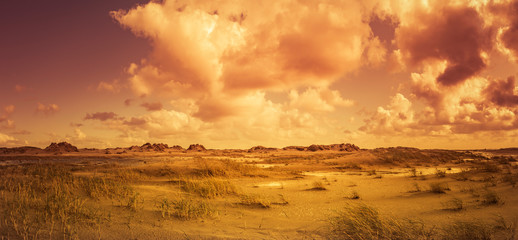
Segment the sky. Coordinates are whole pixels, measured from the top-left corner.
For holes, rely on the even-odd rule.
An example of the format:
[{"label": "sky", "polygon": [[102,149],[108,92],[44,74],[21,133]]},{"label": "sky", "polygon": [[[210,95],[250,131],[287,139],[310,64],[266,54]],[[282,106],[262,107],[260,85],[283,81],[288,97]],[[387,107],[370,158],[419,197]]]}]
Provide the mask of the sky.
[{"label": "sky", "polygon": [[259,145],[271,147],[349,142],[364,148],[403,146],[425,148],[468,149],[516,147],[518,140],[518,0],[457,0],[453,1],[359,0],[308,1],[304,0],[224,1],[144,0],[46,1],[20,0],[3,3],[0,11],[0,147],[26,146],[46,147],[50,142],[67,141],[79,147],[123,147],[153,142],[185,146],[198,142],[209,148],[247,148]]}]

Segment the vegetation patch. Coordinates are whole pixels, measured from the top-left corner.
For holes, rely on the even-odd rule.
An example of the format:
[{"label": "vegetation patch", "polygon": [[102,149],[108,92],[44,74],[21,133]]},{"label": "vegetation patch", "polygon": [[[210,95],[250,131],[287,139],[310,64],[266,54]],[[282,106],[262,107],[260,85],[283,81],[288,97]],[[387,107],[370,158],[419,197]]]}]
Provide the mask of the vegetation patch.
[{"label": "vegetation patch", "polygon": [[429,184],[430,190],[428,190],[432,193],[438,194],[442,194],[446,192],[444,191],[450,190],[447,184],[438,182],[434,182]]},{"label": "vegetation patch", "polygon": [[175,217],[182,220],[190,220],[208,217],[214,216],[216,213],[215,208],[211,204],[206,201],[189,198],[183,198],[176,200],[170,200],[166,198],[162,198],[156,205],[156,208],[163,218]]},{"label": "vegetation patch", "polygon": [[213,178],[206,178],[198,180],[180,180],[181,189],[188,193],[198,194],[200,196],[204,198],[213,198],[218,197],[235,194],[237,193],[237,189],[230,181]]},{"label": "vegetation patch", "polygon": [[322,181],[315,181],[312,183],[312,187],[306,190],[317,191],[322,191],[327,190],[327,189]]},{"label": "vegetation patch", "polygon": [[270,208],[272,203],[268,200],[256,194],[244,194],[240,196],[240,204],[242,205],[254,207],[263,208]]}]

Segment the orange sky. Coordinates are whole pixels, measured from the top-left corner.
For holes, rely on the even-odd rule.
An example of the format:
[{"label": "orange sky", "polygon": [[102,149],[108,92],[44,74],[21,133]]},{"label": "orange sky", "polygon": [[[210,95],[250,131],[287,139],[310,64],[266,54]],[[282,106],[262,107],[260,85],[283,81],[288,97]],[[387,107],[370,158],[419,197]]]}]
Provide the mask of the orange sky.
[{"label": "orange sky", "polygon": [[273,1],[147,1],[143,0],[85,1],[80,2],[60,0],[40,2],[21,0],[3,4],[0,16],[0,47],[0,146],[46,146],[52,141],[68,141],[80,147],[101,147],[140,145],[146,142],[161,142],[173,145],[203,144],[210,148],[246,148],[257,145],[277,147],[285,146],[350,142],[365,148],[403,146],[426,148],[493,148],[518,146],[518,88],[516,84],[518,69],[518,0],[470,1],[406,1],[402,0],[328,1],[277,0]]}]

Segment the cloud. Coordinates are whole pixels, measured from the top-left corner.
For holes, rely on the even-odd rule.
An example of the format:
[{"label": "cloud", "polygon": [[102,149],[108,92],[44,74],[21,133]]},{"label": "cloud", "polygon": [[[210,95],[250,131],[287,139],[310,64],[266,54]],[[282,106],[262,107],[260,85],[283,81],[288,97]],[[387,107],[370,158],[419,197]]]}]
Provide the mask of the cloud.
[{"label": "cloud", "polygon": [[2,112],[0,112],[0,129],[14,129],[15,127],[15,122],[11,119],[9,119],[10,116],[15,110],[16,109],[14,105],[7,105],[6,107],[5,105]]},{"label": "cloud", "polygon": [[149,102],[145,102],[140,105],[145,108],[146,108],[147,111],[158,111],[162,109],[163,107],[162,103],[158,102],[154,102],[150,103]]},{"label": "cloud", "polygon": [[134,99],[126,99],[124,102],[125,106],[131,106],[131,104],[133,100]]},{"label": "cloud", "polygon": [[516,80],[514,76],[511,76],[506,79],[508,80],[500,81],[494,81],[490,83],[488,87],[484,91],[484,92],[488,100],[492,101],[492,102],[501,106],[505,106],[512,107],[518,105],[518,88],[516,85]]},{"label": "cloud", "polygon": [[518,12],[518,1],[514,0],[509,2],[508,4],[501,4],[493,7],[499,8],[497,14],[503,11],[503,14],[499,14],[506,16],[508,22],[507,25],[500,28],[501,32],[499,39],[507,49],[509,49],[512,54],[512,57],[518,62],[518,17],[516,13]]},{"label": "cloud", "polygon": [[98,112],[96,113],[88,113],[84,118],[84,120],[96,120],[105,121],[114,119],[118,119],[118,115],[116,113],[112,112]]},{"label": "cloud", "polygon": [[9,115],[13,113],[15,109],[15,106],[13,105],[9,105],[4,107],[4,111],[5,115]]},{"label": "cloud", "polygon": [[309,111],[313,111],[330,112],[335,110],[335,107],[348,107],[353,105],[353,101],[349,100],[343,99],[338,91],[321,88],[319,89],[311,88],[307,88],[304,92],[300,93],[295,90],[291,90],[289,94],[290,101],[289,105],[293,108]]},{"label": "cloud", "polygon": [[[217,3],[173,1],[166,0],[161,2],[152,2],[127,10],[112,11],[112,16],[124,27],[129,29],[136,35],[150,40],[154,49],[149,57],[131,65],[127,69],[129,84],[135,95],[144,97],[154,93],[176,101],[186,98],[193,99],[197,112],[192,115],[208,122],[236,115],[238,110],[230,107],[247,103],[237,101],[255,96],[256,92],[277,91],[292,88],[326,88],[342,76],[361,67],[365,49],[369,48],[368,60],[374,63],[382,62],[385,58],[385,51],[379,40],[371,37],[371,31],[362,14],[362,4],[354,2],[328,2],[272,1],[267,3],[222,1]],[[290,14],[286,14],[286,9],[290,9]]]},{"label": "cloud", "polygon": [[[478,134],[482,137],[482,132],[514,130],[516,118],[514,81],[498,81],[489,75],[495,71],[495,55],[502,56],[495,49],[512,53],[515,17],[510,4],[518,1],[375,1],[298,1],[294,0],[274,1],[166,1],[154,1],[126,10],[115,11],[110,14],[119,24],[139,37],[149,40],[153,50],[147,57],[130,64],[126,69],[127,79],[120,83],[135,94],[133,99],[151,96],[160,103],[145,101],[141,104],[149,112],[134,115],[97,118],[105,128],[117,131],[127,142],[151,138],[173,138],[179,141],[198,139],[218,144],[281,142],[301,143],[306,139],[344,139],[344,130],[360,127],[361,131],[351,131],[349,135],[362,138],[368,135],[405,137],[438,136],[466,139],[458,136],[464,134]],[[373,103],[356,101],[336,89],[364,83],[346,83],[353,76],[361,76],[366,81],[387,69],[398,76],[387,76],[387,81],[397,78],[398,88],[388,104],[381,104],[362,119],[350,112],[347,107],[361,107]],[[367,84],[378,84],[385,79],[377,79]],[[105,83],[102,88],[109,90],[113,84]],[[127,99],[124,103],[130,107],[132,99]],[[502,9],[491,9],[500,3]],[[169,103],[167,109],[161,104],[165,102]]]},{"label": "cloud", "polygon": [[46,105],[41,103],[37,103],[36,113],[42,113],[46,115],[51,115],[59,111],[60,109],[58,105],[54,104],[50,104]]},{"label": "cloud", "polygon": [[0,144],[6,144],[10,143],[15,142],[18,140],[13,137],[2,133],[0,133]]},{"label": "cloud", "polygon": [[74,131],[76,139],[81,140],[86,139],[86,137],[87,137],[85,133],[81,131],[81,129],[77,127],[77,128],[74,129]]},{"label": "cloud", "polygon": [[82,126],[85,124],[80,123],[76,123],[72,122],[71,121],[70,126],[76,128],[77,126],[77,128]]},{"label": "cloud", "polygon": [[142,126],[146,124],[148,122],[145,119],[136,117],[131,117],[130,120],[124,120],[124,122],[123,123],[128,126]]},{"label": "cloud", "polygon": [[31,133],[30,131],[24,130],[15,130],[17,131],[12,131],[11,134],[18,135],[30,135]]},{"label": "cloud", "polygon": [[26,90],[26,87],[22,85],[16,84],[14,88],[14,90],[18,93],[20,93]]},{"label": "cloud", "polygon": [[486,67],[487,63],[482,55],[491,49],[493,45],[494,30],[490,27],[486,26],[484,19],[475,8],[464,6],[443,6],[438,4],[430,9],[416,9],[413,17],[404,20],[396,31],[396,36],[399,47],[408,64],[413,65],[426,64],[426,60],[445,60],[447,63],[445,70],[436,78],[436,81],[446,86],[456,85],[477,74]]},{"label": "cloud", "polygon": [[[457,134],[473,134],[481,132],[511,131],[518,130],[518,110],[515,106],[518,102],[515,79],[514,77],[510,77],[505,80],[496,80],[480,77],[472,77],[454,87],[444,86],[435,80],[443,71],[448,63],[444,61],[429,62],[429,64],[422,73],[411,73],[411,89],[417,100],[424,100],[425,106],[419,109],[411,104],[409,100],[398,94],[394,97],[389,105],[385,107],[379,107],[375,113],[369,115],[364,124],[359,130],[372,134],[384,135],[388,134],[414,136],[453,136]],[[402,118],[398,117],[402,113],[407,114]]]},{"label": "cloud", "polygon": [[105,91],[115,93],[119,93],[123,86],[122,85],[118,79],[116,79],[111,82],[106,82],[102,81],[100,82],[99,83],[97,87],[97,91]]},{"label": "cloud", "polygon": [[377,111],[368,118],[364,120],[365,124],[358,130],[365,132],[375,134],[385,134],[404,133],[411,129],[413,124],[415,124],[414,113],[412,108],[412,104],[403,94],[397,93],[391,100],[390,104],[384,107],[378,107]]}]

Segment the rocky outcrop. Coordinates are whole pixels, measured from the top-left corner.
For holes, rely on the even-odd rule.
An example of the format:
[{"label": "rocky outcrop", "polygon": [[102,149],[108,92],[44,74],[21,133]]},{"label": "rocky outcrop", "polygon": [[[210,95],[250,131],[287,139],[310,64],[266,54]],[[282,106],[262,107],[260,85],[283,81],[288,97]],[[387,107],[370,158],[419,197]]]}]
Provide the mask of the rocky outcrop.
[{"label": "rocky outcrop", "polygon": [[182,151],[184,150],[184,148],[178,145],[175,145],[170,147],[171,150]]},{"label": "rocky outcrop", "polygon": [[60,153],[75,152],[79,152],[78,148],[69,143],[65,142],[55,143],[54,142],[44,149],[45,152],[52,153]]},{"label": "rocky outcrop", "polygon": [[289,146],[282,149],[285,150],[290,150],[307,151],[313,151],[311,152],[319,151],[345,151],[349,152],[358,151],[360,150],[360,148],[353,144],[347,143],[348,144],[341,143],[343,144],[320,145],[316,145],[314,144],[307,147],[295,146]]},{"label": "rocky outcrop", "polygon": [[130,152],[165,152],[165,151],[170,149],[168,145],[163,143],[152,143],[154,144],[148,143],[146,143],[141,146],[132,146],[126,149]]},{"label": "rocky outcrop", "polygon": [[263,152],[276,151],[279,149],[275,148],[271,148],[262,146],[255,146],[251,148],[247,151],[250,152]]},{"label": "rocky outcrop", "polygon": [[197,144],[191,144],[187,150],[190,151],[206,151],[206,149],[203,145]]},{"label": "rocky outcrop", "polygon": [[142,150],[143,151],[148,151],[163,152],[168,149],[169,149],[169,146],[166,144],[161,143],[155,144],[157,143],[152,144],[148,143],[146,143],[140,147]]},{"label": "rocky outcrop", "polygon": [[327,150],[336,151],[345,151],[349,152],[358,151],[360,150],[360,148],[353,144],[348,143],[346,144],[342,143],[342,144],[321,145],[313,145],[309,146],[307,150],[310,151],[323,151]]},{"label": "rocky outcrop", "polygon": [[286,146],[288,147],[284,147],[283,150],[293,150],[302,151],[306,151],[307,149],[307,147],[301,146]]}]

